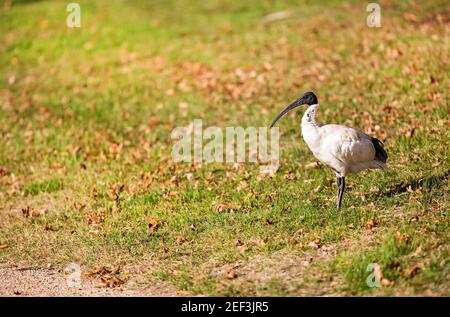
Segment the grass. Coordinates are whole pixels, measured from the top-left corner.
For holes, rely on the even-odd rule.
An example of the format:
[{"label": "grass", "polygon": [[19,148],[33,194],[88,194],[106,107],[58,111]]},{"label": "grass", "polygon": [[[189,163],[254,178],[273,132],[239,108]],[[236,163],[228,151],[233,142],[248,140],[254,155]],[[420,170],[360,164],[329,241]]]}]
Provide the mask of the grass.
[{"label": "grass", "polygon": [[[0,246],[1,263],[24,262],[36,265],[79,263],[86,272],[100,266],[121,267],[121,276],[147,283],[163,281],[174,285],[181,293],[219,295],[449,295],[448,173],[450,169],[448,116],[449,48],[448,8],[445,1],[411,2],[382,2],[382,28],[367,28],[365,6],[355,1],[244,1],[177,1],[128,2],[118,1],[81,1],[82,28],[68,29],[64,1],[3,1],[0,13],[0,135]],[[258,164],[197,164],[175,163],[171,158],[171,129],[188,125],[196,118],[202,118],[204,126],[266,126],[287,103],[308,90],[316,91],[320,101],[319,121],[352,125],[384,141],[389,155],[389,172],[368,171],[349,178],[342,210],[334,210],[335,186],[333,173],[324,167],[305,168],[314,159],[299,134],[298,115],[281,120],[281,167],[273,178],[260,178]],[[381,288],[367,288],[367,264],[379,263],[385,283]],[[291,11],[291,17],[270,23],[262,23],[263,16],[278,11]],[[46,211],[24,218],[23,208]],[[229,265],[238,275],[225,278]]]},{"label": "grass", "polygon": [[47,192],[49,193],[57,191],[62,189],[63,187],[61,180],[49,180],[43,182],[30,184],[27,186],[25,186],[23,192],[25,196],[28,195],[37,195],[42,192]]}]

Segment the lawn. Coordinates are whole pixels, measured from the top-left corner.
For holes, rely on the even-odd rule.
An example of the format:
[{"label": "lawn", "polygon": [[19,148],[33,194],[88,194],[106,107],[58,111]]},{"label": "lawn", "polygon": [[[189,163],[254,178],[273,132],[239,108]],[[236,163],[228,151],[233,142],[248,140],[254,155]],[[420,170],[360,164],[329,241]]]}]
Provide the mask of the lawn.
[{"label": "lawn", "polygon": [[[79,264],[88,279],[105,268],[114,271],[123,287],[138,288],[160,283],[174,287],[179,295],[363,295],[450,295],[449,182],[450,171],[449,92],[450,12],[447,1],[381,1],[381,28],[367,27],[366,2],[352,1],[81,1],[81,28],[66,27],[66,1],[22,1],[0,1],[0,265],[17,264],[36,267],[63,267],[72,262]],[[382,140],[388,153],[389,171],[367,171],[348,178],[342,209],[335,209],[336,184],[334,172],[317,163],[299,134],[300,109],[280,121],[280,167],[274,175],[260,174],[259,163],[185,163],[172,160],[172,129],[188,126],[198,117],[205,127],[267,127],[278,112],[306,91],[315,91],[320,103],[319,122],[350,125]],[[380,287],[368,287],[371,263],[379,264]],[[283,18],[269,22],[267,15],[277,12],[287,12]]]}]

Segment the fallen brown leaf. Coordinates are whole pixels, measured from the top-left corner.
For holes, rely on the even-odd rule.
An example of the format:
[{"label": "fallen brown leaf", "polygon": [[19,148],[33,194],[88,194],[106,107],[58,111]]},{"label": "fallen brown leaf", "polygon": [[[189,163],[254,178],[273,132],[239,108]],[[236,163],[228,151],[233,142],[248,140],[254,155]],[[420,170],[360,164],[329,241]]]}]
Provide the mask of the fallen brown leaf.
[{"label": "fallen brown leaf", "polygon": [[375,227],[379,224],[379,220],[375,218],[368,220],[365,225],[366,228],[370,230]]},{"label": "fallen brown leaf", "polygon": [[308,243],[308,246],[314,249],[318,249],[320,246],[320,241],[321,243],[320,239],[316,239]]},{"label": "fallen brown leaf", "polygon": [[51,227],[47,222],[43,225],[43,229],[46,231],[54,231],[53,227]]},{"label": "fallen brown leaf", "polygon": [[230,209],[230,205],[228,204],[215,204],[214,207],[216,211],[220,213],[220,212],[229,210]]},{"label": "fallen brown leaf", "polygon": [[30,218],[31,216],[31,210],[29,206],[26,207],[21,209],[21,210],[23,214],[26,218]]},{"label": "fallen brown leaf", "polygon": [[415,251],[413,254],[413,256],[417,256],[422,252],[422,248],[419,246]]},{"label": "fallen brown leaf", "polygon": [[162,228],[163,222],[155,218],[152,218],[149,220],[148,227],[151,233],[155,233],[161,226]]},{"label": "fallen brown leaf", "polygon": [[420,269],[418,268],[420,267],[415,266],[411,266],[410,268],[405,271],[403,275],[408,278],[413,276],[418,273]]},{"label": "fallen brown leaf", "polygon": [[235,244],[236,246],[240,246],[244,245],[244,242],[238,239],[239,240],[236,240]]},{"label": "fallen brown leaf", "polygon": [[407,138],[410,138],[414,135],[415,129],[416,128],[413,128],[409,130],[405,133],[405,137]]},{"label": "fallen brown leaf", "polygon": [[101,284],[100,284],[95,287],[100,288],[114,288],[119,286],[123,284],[124,282],[124,281],[116,276],[107,274],[101,277]]},{"label": "fallen brown leaf", "polygon": [[78,202],[76,202],[75,201],[74,206],[76,210],[80,210],[84,208],[86,205]]},{"label": "fallen brown leaf", "polygon": [[416,15],[412,13],[404,13],[403,18],[404,16],[405,20],[409,21],[418,22],[420,21],[420,18]]},{"label": "fallen brown leaf", "polygon": [[181,245],[185,243],[186,241],[187,243],[187,239],[186,238],[182,236],[178,236],[175,241],[177,245]]},{"label": "fallen brown leaf", "polygon": [[394,235],[395,239],[399,241],[405,242],[407,245],[410,241],[411,243],[411,239],[410,237],[406,235],[402,235],[398,230]]},{"label": "fallen brown leaf", "polygon": [[117,274],[119,274],[120,270],[120,266],[114,269],[109,268],[104,266],[99,266],[93,271],[87,273],[86,275],[91,277],[95,277],[100,279],[100,284],[96,285],[96,288],[112,288],[117,287],[123,284],[125,281],[118,277]]},{"label": "fallen brown leaf", "polygon": [[316,161],[309,163],[304,165],[304,168],[307,169],[318,168],[320,165],[320,163]]},{"label": "fallen brown leaf", "polygon": [[150,119],[150,126],[151,126],[155,125],[159,123],[159,119],[155,116],[152,116]]},{"label": "fallen brown leaf", "polygon": [[266,238],[264,239],[251,239],[248,243],[248,245],[252,245],[254,246],[261,247],[265,245],[267,243],[268,239]]},{"label": "fallen brown leaf", "polygon": [[238,276],[237,275],[235,271],[231,269],[231,270],[226,271],[225,274],[225,278],[228,279],[234,279]]},{"label": "fallen brown leaf", "polygon": [[386,278],[382,278],[381,281],[381,285],[384,286],[390,286],[394,284],[394,282],[389,280]]},{"label": "fallen brown leaf", "polygon": [[90,225],[91,224],[95,224],[103,222],[105,218],[104,215],[100,215],[91,213],[89,214],[88,214],[86,222]]}]

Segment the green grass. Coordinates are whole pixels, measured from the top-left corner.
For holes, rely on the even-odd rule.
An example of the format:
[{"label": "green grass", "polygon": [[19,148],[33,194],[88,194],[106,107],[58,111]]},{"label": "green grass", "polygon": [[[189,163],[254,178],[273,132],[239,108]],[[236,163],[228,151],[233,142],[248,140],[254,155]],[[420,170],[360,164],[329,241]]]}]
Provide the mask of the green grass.
[{"label": "green grass", "polygon": [[[143,284],[164,281],[192,294],[227,295],[449,295],[448,179],[450,167],[449,150],[449,64],[448,9],[445,1],[413,2],[382,2],[382,28],[367,28],[365,5],[355,1],[173,1],[79,1],[82,11],[82,28],[67,29],[64,1],[3,1],[0,6],[0,244],[9,246],[0,250],[1,263],[25,261],[37,265],[78,263],[87,271],[99,266],[122,267],[121,276],[139,279]],[[280,121],[281,141],[281,165],[274,178],[260,179],[258,164],[176,164],[171,158],[171,130],[177,126],[187,126],[196,118],[202,118],[204,126],[266,126],[289,101],[312,89],[320,99],[319,121],[351,125],[383,140],[389,155],[389,172],[369,171],[350,177],[341,211],[334,210],[336,185],[333,173],[325,167],[306,169],[305,165],[315,160],[299,134],[299,114]],[[389,284],[375,290],[366,285],[368,263],[378,263]],[[263,24],[263,16],[278,11],[293,12],[290,18]],[[224,278],[224,267],[238,265],[236,279]],[[21,208],[46,211],[39,216],[24,217]],[[227,206],[218,212],[219,203]]]},{"label": "green grass", "polygon": [[23,189],[24,195],[37,195],[42,192],[46,192],[49,193],[57,191],[62,189],[63,187],[61,180],[48,180],[50,181],[45,181],[38,183],[33,183],[29,185],[25,186],[24,191]]}]

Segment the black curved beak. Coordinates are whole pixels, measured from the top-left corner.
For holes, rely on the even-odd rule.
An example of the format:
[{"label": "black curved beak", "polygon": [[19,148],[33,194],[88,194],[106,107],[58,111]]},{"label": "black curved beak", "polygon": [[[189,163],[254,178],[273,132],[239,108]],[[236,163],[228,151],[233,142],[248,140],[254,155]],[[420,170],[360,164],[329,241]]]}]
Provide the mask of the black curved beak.
[{"label": "black curved beak", "polygon": [[300,98],[288,106],[282,111],[277,115],[277,116],[272,122],[270,126],[271,129],[279,119],[288,112],[297,107],[305,103],[303,99],[304,98]]}]

